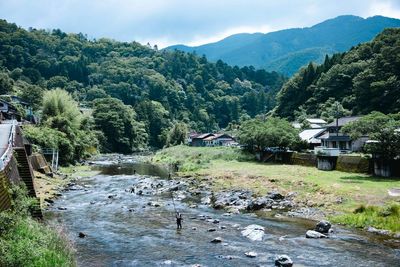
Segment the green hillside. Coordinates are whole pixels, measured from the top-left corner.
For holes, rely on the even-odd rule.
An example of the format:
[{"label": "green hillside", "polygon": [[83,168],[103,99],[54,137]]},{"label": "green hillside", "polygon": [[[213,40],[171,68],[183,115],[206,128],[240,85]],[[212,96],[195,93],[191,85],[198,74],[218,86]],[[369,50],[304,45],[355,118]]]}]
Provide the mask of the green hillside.
[{"label": "green hillside", "polygon": [[[133,118],[143,124],[149,137],[149,146],[162,147],[166,141],[166,135],[175,122],[184,122],[191,130],[210,131],[226,127],[231,122],[237,122],[242,118],[252,117],[266,110],[272,109],[275,104],[275,95],[285,80],[279,73],[246,67],[242,68],[232,67],[221,61],[212,64],[204,57],[178,51],[158,51],[156,47],[143,46],[136,42],[128,43],[108,39],[90,40],[83,34],[67,34],[58,29],[49,31],[37,29],[26,30],[0,19],[0,94],[16,94],[28,100],[37,110],[41,103],[41,97],[45,91],[61,88],[67,91],[82,105],[90,108],[97,100],[98,122],[103,118],[105,107],[110,105],[109,110],[118,107],[124,112],[120,114],[129,114],[129,121]],[[99,102],[98,99],[112,97],[122,100],[124,104],[130,106],[126,112],[124,107],[114,100]]]},{"label": "green hillside", "polygon": [[386,29],[372,41],[358,46],[343,54],[336,54],[330,58],[326,58],[323,64],[317,65],[311,63],[297,73],[286,83],[278,94],[278,104],[274,111],[275,115],[292,119],[299,115],[314,116],[322,116],[336,100],[353,115],[366,114],[372,111],[379,111],[385,113],[395,113],[400,111],[400,29]]},{"label": "green hillside", "polygon": [[352,47],[364,42],[370,41],[385,28],[400,27],[400,20],[380,16],[376,16],[365,19],[355,16],[339,16],[339,17],[325,21],[311,27],[291,29],[278,31],[265,34],[258,33],[254,34],[241,34],[233,35],[215,43],[202,45],[197,47],[189,47],[181,45],[168,47],[168,51],[176,49],[188,52],[195,52],[200,55],[206,55],[209,60],[214,61],[220,59],[231,65],[246,66],[252,65],[257,68],[264,68],[270,71],[273,70],[290,76],[299,70],[299,68],[307,64],[311,61],[322,63],[326,54],[331,55],[334,53],[346,51]]}]

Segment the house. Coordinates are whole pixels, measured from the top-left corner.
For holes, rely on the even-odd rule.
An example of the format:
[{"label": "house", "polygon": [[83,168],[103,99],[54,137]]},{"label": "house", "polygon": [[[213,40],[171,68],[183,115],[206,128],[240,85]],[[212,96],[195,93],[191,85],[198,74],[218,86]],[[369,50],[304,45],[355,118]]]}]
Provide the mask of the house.
[{"label": "house", "polygon": [[192,146],[206,146],[210,147],[215,146],[229,146],[235,143],[235,139],[231,136],[227,134],[221,134],[205,133],[201,134],[191,133],[188,138],[188,144]]},{"label": "house", "polygon": [[[308,118],[305,120],[309,125],[308,129],[317,129],[324,128],[327,123],[325,120],[318,118]],[[291,123],[294,128],[299,129],[302,127],[302,124],[298,122]]]},{"label": "house", "polygon": [[196,146],[198,147],[205,146],[204,139],[211,136],[214,136],[214,134],[210,133],[204,133],[202,134],[195,134],[189,135],[188,142],[190,146]]},{"label": "house", "polygon": [[[8,119],[13,118],[19,120],[24,119],[32,123],[36,123],[40,122],[38,117],[34,115],[33,110],[31,105],[23,99],[17,96],[11,95],[0,95],[0,98],[3,104],[1,111],[3,116],[2,119]],[[23,110],[24,110],[23,114],[21,114],[22,109]],[[19,107],[21,108],[17,108],[17,106]]]},{"label": "house", "polygon": [[321,141],[321,147],[316,147],[316,150],[326,149],[335,149],[339,151],[336,153],[342,153],[355,152],[360,151],[365,143],[368,139],[368,137],[364,136],[356,140],[352,140],[350,136],[346,134],[340,132],[340,129],[345,125],[351,122],[353,122],[361,118],[360,116],[353,116],[351,117],[345,117],[339,118],[331,123],[326,125],[326,130],[316,135],[315,138],[320,139]]},{"label": "house", "polygon": [[15,119],[20,120],[21,116],[21,115],[15,106],[8,102],[4,100],[0,99],[0,106],[1,120],[10,120]]},{"label": "house", "polygon": [[231,136],[227,134],[216,134],[212,136],[210,136],[208,137],[203,140],[205,145],[210,147],[213,146],[228,146],[233,145],[236,143],[235,139]]},{"label": "house", "polygon": [[326,128],[319,128],[315,129],[306,129],[299,133],[299,136],[301,139],[309,144],[309,149],[314,149],[314,147],[321,146],[321,139],[317,138],[316,137],[320,134],[326,130]]}]

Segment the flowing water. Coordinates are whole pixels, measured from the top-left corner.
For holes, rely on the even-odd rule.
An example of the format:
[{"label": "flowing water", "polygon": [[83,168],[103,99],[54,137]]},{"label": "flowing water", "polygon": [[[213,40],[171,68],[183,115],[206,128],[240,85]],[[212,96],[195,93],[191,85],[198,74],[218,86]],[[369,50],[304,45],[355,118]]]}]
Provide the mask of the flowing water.
[{"label": "flowing water", "polygon": [[[174,201],[166,195],[138,195],[130,193],[128,188],[149,175],[154,175],[152,179],[164,179],[168,173],[161,168],[147,164],[132,163],[128,164],[94,167],[103,171],[97,176],[80,179],[77,183],[85,189],[67,191],[46,214],[50,222],[64,225],[66,230],[76,249],[79,266],[189,266],[197,264],[204,266],[274,266],[275,255],[288,254],[296,266],[400,266],[400,250],[372,236],[337,227],[334,235],[327,239],[305,239],[306,230],[311,229],[315,223],[308,220],[275,218],[261,218],[251,214],[230,215],[201,205],[192,209],[187,202]],[[241,228],[251,224],[257,224],[265,227],[266,235],[262,241],[252,241],[241,235]],[[176,230],[173,203],[184,216],[183,230]],[[259,255],[254,258],[245,257],[245,252],[254,251]],[[216,237],[221,237],[224,242],[215,244],[209,242]],[[205,218],[219,219],[218,225],[203,219]],[[160,207],[148,206],[149,202],[161,203]],[[79,231],[88,235],[84,238],[78,238]],[[216,228],[215,232],[208,232],[209,228]],[[58,210],[62,206],[67,210]]]}]

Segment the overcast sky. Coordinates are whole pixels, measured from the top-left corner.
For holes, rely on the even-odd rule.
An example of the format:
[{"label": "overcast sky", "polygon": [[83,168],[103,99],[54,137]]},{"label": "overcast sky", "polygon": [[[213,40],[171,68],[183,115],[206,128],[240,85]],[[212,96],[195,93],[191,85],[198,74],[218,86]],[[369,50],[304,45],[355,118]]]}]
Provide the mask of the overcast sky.
[{"label": "overcast sky", "polygon": [[58,28],[66,32],[85,33],[91,38],[107,37],[122,41],[137,41],[143,43],[157,44],[161,47],[174,44],[197,45],[217,41],[234,33],[249,32],[266,32],[295,27],[308,27],[327,19],[346,14],[357,15],[363,17],[378,15],[400,18],[400,0],[318,0],[170,0],[0,0],[0,17],[25,28],[30,27],[48,29]]}]

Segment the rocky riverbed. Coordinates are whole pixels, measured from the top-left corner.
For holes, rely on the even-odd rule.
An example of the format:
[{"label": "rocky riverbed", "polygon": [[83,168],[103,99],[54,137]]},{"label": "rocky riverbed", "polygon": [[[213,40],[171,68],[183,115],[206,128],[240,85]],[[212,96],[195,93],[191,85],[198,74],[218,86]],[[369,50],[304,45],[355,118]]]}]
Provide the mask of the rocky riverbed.
[{"label": "rocky riverbed", "polygon": [[[246,190],[224,191],[213,194],[209,180],[190,177],[183,179],[168,179],[168,172],[156,166],[139,163],[134,157],[128,162],[101,162],[101,167],[94,162],[94,168],[102,172],[98,175],[79,179],[70,185],[60,198],[55,201],[46,214],[49,222],[64,225],[77,250],[78,262],[80,266],[274,266],[290,266],[291,262],[296,266],[395,266],[400,260],[400,253],[395,241],[377,239],[374,235],[353,232],[347,229],[324,222],[318,223],[314,221],[291,217],[309,214],[316,218],[321,213],[297,205],[294,200],[295,193],[284,194],[280,192],[273,191],[263,196],[257,196]],[[175,218],[175,209],[183,214],[183,230],[176,230]]]}]

